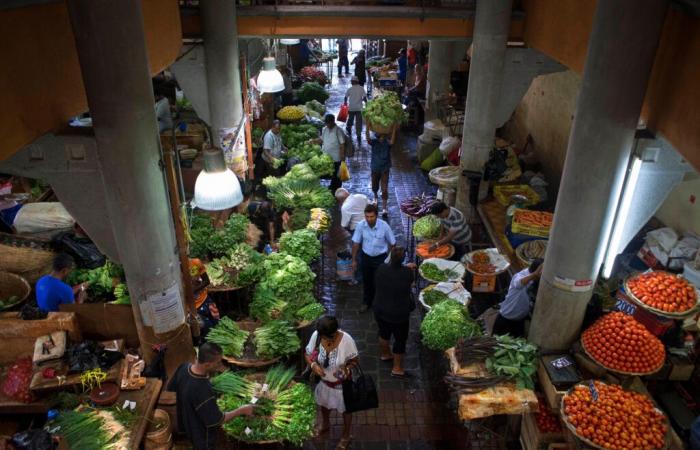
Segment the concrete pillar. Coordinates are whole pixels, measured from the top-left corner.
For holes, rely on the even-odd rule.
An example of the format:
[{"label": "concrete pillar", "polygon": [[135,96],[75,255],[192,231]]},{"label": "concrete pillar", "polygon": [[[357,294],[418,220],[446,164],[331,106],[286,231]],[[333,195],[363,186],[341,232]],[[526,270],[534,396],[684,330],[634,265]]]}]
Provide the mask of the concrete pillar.
[{"label": "concrete pillar", "polygon": [[427,76],[426,106],[425,117],[426,121],[432,120],[438,117],[437,99],[449,91],[450,81],[450,73],[454,64],[453,58],[457,58],[453,55],[453,46],[451,41],[441,40],[431,40],[429,43],[429,68]]},{"label": "concrete pillar", "polygon": [[[475,20],[472,54],[466,103],[462,143],[461,166],[463,170],[482,172],[484,163],[488,160],[489,152],[493,148],[495,131],[497,126],[497,112],[512,9],[512,0],[490,0],[477,2]],[[456,207],[470,216],[472,209],[469,205],[469,184],[466,176],[462,174],[462,180],[458,183]]]},{"label": "concrete pillar", "polygon": [[631,154],[635,132],[667,7],[667,0],[616,0],[598,2],[593,24],[577,107],[570,138],[551,232],[529,337],[535,343],[547,349],[566,350],[579,334],[581,323],[601,265]]},{"label": "concrete pillar", "polygon": [[67,3],[89,107],[93,120],[98,162],[105,184],[106,202],[120,261],[124,267],[144,358],[151,359],[151,343],[168,343],[167,365],[169,369],[192,356],[192,340],[185,319],[180,273],[173,226],[163,174],[161,168],[159,141],[140,0],[69,0]]},{"label": "concrete pillar", "polygon": [[222,138],[233,131],[238,126],[243,115],[243,109],[241,91],[241,83],[239,69],[239,56],[235,1],[229,0],[203,0],[200,4],[203,28],[206,74],[210,114],[210,124],[215,144],[224,149]]}]

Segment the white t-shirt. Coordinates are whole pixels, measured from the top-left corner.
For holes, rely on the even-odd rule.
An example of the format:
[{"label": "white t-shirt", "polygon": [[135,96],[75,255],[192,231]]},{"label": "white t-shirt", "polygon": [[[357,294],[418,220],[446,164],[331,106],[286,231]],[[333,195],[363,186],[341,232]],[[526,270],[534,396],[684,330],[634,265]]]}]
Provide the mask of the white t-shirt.
[{"label": "white t-shirt", "polygon": [[322,145],[322,151],[328,154],[332,158],[334,162],[340,162],[341,148],[344,144],[345,140],[344,134],[337,125],[330,129],[326,126],[323,128],[321,136],[323,144]]},{"label": "white t-shirt", "polygon": [[[263,148],[269,152],[272,157],[277,158],[281,157],[282,151],[282,141],[281,136],[275,134],[272,130],[268,130],[264,136]],[[263,158],[266,162],[270,163],[265,155],[263,153]]]},{"label": "white t-shirt", "polygon": [[366,96],[366,93],[364,89],[361,85],[353,85],[347,90],[346,95],[348,99],[348,107],[349,111],[353,112],[357,112],[362,110],[363,106],[363,100]]},{"label": "white t-shirt", "polygon": [[521,281],[526,277],[530,275],[529,269],[527,268],[517,273],[512,277],[506,297],[500,306],[500,314],[505,318],[511,320],[522,320],[526,318],[530,311],[530,298],[528,294],[527,289],[530,283],[523,285]]},{"label": "white t-shirt", "polygon": [[348,228],[351,230],[355,230],[357,224],[364,219],[364,210],[368,203],[368,197],[362,194],[350,194],[347,199],[343,203],[341,209],[341,227]]}]

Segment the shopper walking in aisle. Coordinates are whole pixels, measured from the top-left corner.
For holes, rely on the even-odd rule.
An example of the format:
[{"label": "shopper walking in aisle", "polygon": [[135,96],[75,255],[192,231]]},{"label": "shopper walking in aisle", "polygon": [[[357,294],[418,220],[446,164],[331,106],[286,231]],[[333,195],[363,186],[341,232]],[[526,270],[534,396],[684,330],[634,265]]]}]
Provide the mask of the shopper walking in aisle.
[{"label": "shopper walking in aisle", "polygon": [[371,159],[370,163],[371,175],[371,186],[374,196],[374,202],[379,206],[378,202],[379,196],[377,195],[381,186],[382,202],[381,214],[384,219],[388,216],[388,198],[389,196],[388,185],[391,166],[391,149],[395,141],[396,131],[396,127],[394,127],[390,139],[387,135],[381,134],[370,135],[369,128],[366,133],[367,140],[371,148]]},{"label": "shopper walking in aisle", "polygon": [[401,83],[402,87],[406,86],[406,83],[408,71],[408,60],[406,54],[406,50],[402,48],[399,52],[397,60],[398,72],[398,77]]},{"label": "shopper walking in aisle", "polygon": [[343,67],[345,68],[345,75],[348,76],[349,74],[349,63],[348,56],[349,44],[348,39],[342,38],[336,40],[336,44],[338,49],[338,77],[342,79]]},{"label": "shopper walking in aisle", "polygon": [[279,120],[274,120],[272,126],[265,134],[263,138],[263,147],[262,158],[266,167],[265,176],[278,176],[282,175],[282,162],[281,158],[285,150],[280,133],[281,131],[281,125]]},{"label": "shopper walking in aisle", "polygon": [[197,359],[194,364],[185,363],[179,366],[168,385],[167,390],[176,392],[177,396],[176,408],[177,412],[178,429],[186,434],[195,450],[212,450],[217,448],[217,436],[219,427],[237,417],[244,415],[253,415],[256,406],[250,405],[245,405],[228,412],[222,412],[219,408],[216,401],[217,397],[208,378],[222,369],[222,349],[216,344],[208,342],[199,347]]},{"label": "shopper walking in aisle", "polygon": [[338,172],[341,163],[345,158],[345,135],[336,124],[335,117],[333,114],[327,114],[324,119],[325,125],[321,133],[321,137],[310,141],[322,145],[322,151],[328,154],[334,160],[334,172],[331,179],[330,189],[334,193],[338,188],[342,186],[342,183],[338,176]]},{"label": "shopper walking in aisle", "polygon": [[352,85],[347,91],[344,98],[344,104],[348,105],[348,110],[349,114],[346,124],[346,133],[348,137],[352,137],[352,130],[353,124],[355,124],[358,147],[361,147],[361,139],[363,123],[362,118],[362,111],[364,103],[367,102],[367,95],[363,86],[359,85],[359,80],[357,76],[353,76],[351,80]]},{"label": "shopper walking in aisle", "polygon": [[376,205],[370,203],[365,209],[365,219],[358,224],[352,238],[353,243],[352,252],[352,266],[354,271],[358,269],[358,254],[360,259],[363,287],[363,303],[360,312],[366,312],[372,305],[375,294],[375,276],[377,268],[386,260],[388,254],[393,248],[396,242],[395,237],[388,223],[378,218],[378,211]]},{"label": "shopper walking in aisle", "polygon": [[436,202],[430,212],[440,218],[442,227],[440,235],[438,239],[431,247],[431,251],[444,244],[451,243],[455,248],[455,252],[452,259],[459,260],[466,253],[468,244],[471,238],[471,231],[463,214],[456,208],[447,206],[444,202]]},{"label": "shopper walking in aisle", "polygon": [[353,59],[352,63],[354,66],[354,71],[355,75],[358,79],[361,86],[364,86],[366,82],[365,52],[365,50],[363,49],[358,52],[357,56]]},{"label": "shopper walking in aisle", "polygon": [[[403,264],[406,250],[402,247],[398,246],[392,249],[389,263],[381,265],[376,271],[375,280],[376,287],[373,308],[379,331],[380,361],[393,361],[391,376],[398,378],[406,378],[411,375],[404,370],[402,364],[409,332],[409,321],[411,312],[415,309],[416,305],[411,293],[414,280],[414,271],[416,267],[415,263]],[[394,340],[393,347],[390,348],[390,341],[393,335]]]},{"label": "shopper walking in aisle", "polygon": [[330,410],[335,410],[343,415],[343,432],[342,437],[336,448],[338,450],[346,450],[351,442],[352,414],[346,412],[345,404],[343,396],[342,382],[350,377],[351,370],[359,364],[359,354],[353,338],[347,333],[339,329],[337,318],[330,316],[325,316],[318,321],[316,330],[312,335],[306,347],[305,358],[311,369],[321,380],[316,386],[314,395],[316,403],[321,410],[322,424],[315,429],[317,437],[330,431]]},{"label": "shopper walking in aisle", "polygon": [[543,260],[538,258],[532,261],[529,267],[515,274],[511,280],[508,291],[504,300],[500,305],[500,309],[495,321],[492,333],[494,335],[501,335],[508,334],[515,337],[522,337],[525,335],[524,324],[525,319],[530,315],[537,289],[537,283],[541,276],[543,267]]}]

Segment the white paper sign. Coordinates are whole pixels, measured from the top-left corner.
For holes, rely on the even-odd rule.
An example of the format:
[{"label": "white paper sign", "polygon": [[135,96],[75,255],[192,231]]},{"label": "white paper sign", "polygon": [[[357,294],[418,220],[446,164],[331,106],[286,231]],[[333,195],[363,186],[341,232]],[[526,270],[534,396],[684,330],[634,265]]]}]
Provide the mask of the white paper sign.
[{"label": "white paper sign", "polygon": [[162,334],[174,330],[185,322],[185,317],[184,308],[181,297],[179,285],[175,284],[164,291],[147,295],[147,300],[151,307],[153,327],[156,334]]}]

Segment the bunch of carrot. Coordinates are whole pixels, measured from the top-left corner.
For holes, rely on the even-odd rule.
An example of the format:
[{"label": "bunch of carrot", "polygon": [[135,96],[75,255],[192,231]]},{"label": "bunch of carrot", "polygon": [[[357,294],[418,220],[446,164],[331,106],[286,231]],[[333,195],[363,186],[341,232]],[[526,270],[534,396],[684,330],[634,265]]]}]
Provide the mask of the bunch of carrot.
[{"label": "bunch of carrot", "polygon": [[435,242],[427,241],[419,243],[416,247],[416,252],[420,257],[424,259],[429,258],[446,258],[451,256],[452,250],[450,244],[445,244],[438,246],[439,247],[431,252],[430,248]]}]

